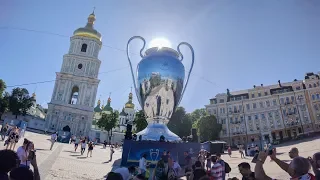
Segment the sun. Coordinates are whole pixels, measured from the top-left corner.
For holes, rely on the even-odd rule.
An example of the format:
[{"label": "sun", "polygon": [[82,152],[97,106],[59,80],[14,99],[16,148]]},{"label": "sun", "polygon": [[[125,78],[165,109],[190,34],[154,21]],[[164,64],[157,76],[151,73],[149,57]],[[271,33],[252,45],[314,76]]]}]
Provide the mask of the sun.
[{"label": "sun", "polygon": [[159,49],[163,47],[167,47],[171,48],[171,44],[170,41],[164,38],[156,38],[152,40],[149,44],[149,48],[156,47],[160,48]]}]

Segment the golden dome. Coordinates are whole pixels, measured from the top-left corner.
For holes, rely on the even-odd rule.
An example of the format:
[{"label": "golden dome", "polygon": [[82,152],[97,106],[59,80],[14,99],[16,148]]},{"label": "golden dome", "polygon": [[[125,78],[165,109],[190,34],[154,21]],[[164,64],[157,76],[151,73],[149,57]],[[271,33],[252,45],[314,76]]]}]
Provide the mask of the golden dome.
[{"label": "golden dome", "polygon": [[132,101],[132,97],[133,99],[132,95],[133,95],[130,91],[129,95],[129,99],[127,103],[125,104],[125,108],[130,108],[134,109],[134,105]]},{"label": "golden dome", "polygon": [[98,40],[101,41],[101,35],[98,31],[93,28],[94,23],[96,19],[95,16],[94,12],[90,14],[88,18],[88,21],[85,27],[81,28],[78,28],[78,29],[74,31],[73,35],[75,36],[79,36],[93,38]]}]

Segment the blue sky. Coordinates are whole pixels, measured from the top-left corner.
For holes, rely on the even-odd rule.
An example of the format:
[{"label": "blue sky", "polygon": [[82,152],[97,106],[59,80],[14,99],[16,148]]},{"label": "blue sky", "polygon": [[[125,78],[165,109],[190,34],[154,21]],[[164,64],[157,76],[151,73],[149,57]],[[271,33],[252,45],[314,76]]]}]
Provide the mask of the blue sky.
[{"label": "blue sky", "polygon": [[[55,80],[55,73],[61,69],[62,57],[69,49],[69,38],[74,30],[85,25],[87,17],[96,6],[96,22],[95,27],[102,35],[103,47],[99,56],[102,62],[100,72],[116,69],[122,69],[114,72],[99,74],[101,81],[97,95],[106,102],[109,92],[112,92],[112,105],[115,109],[119,109],[126,103],[132,82],[127,60],[124,51],[114,49],[125,49],[127,41],[131,36],[138,35],[145,37],[148,42],[157,37],[166,37],[174,47],[182,41],[188,42],[194,47],[196,59],[193,73],[181,104],[189,111],[198,108],[204,107],[216,93],[223,92],[228,88],[232,91],[250,88],[255,84],[273,84],[280,80],[284,82],[303,78],[305,72],[313,71],[319,72],[320,48],[320,1],[314,0],[289,0],[285,1],[273,0],[264,1],[246,0],[237,1],[225,0],[178,0],[172,1],[168,0],[156,1],[138,0],[86,1],[72,0],[64,1],[60,0],[52,1],[19,0],[15,1],[0,1],[0,45],[1,63],[0,78],[4,79],[8,86],[12,85],[51,80]],[[54,82],[25,86],[30,92],[36,91],[38,103],[43,105],[50,101],[53,89]],[[64,35],[60,36],[12,29],[10,28],[21,28],[54,33]],[[186,47],[183,51],[185,58],[185,67],[189,69],[191,61],[189,52]],[[133,42],[133,51],[137,52],[141,43]],[[133,56],[133,63],[135,67],[139,60],[139,56]]]}]

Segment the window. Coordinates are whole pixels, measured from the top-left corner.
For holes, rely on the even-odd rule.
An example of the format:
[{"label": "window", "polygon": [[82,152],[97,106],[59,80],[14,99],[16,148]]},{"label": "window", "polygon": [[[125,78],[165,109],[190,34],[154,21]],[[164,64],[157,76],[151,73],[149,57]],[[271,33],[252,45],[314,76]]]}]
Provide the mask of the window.
[{"label": "window", "polygon": [[314,82],[313,87],[316,87],[316,84]]},{"label": "window", "polygon": [[255,115],[255,120],[259,119],[258,115]]},{"label": "window", "polygon": [[71,95],[70,99],[69,104],[77,104],[77,102],[79,94],[79,88],[76,86],[75,85],[72,89]]},{"label": "window", "polygon": [[273,99],[273,106],[276,106],[277,104],[276,99]]},{"label": "window", "polygon": [[298,87],[297,85],[296,90],[300,90],[301,89],[299,85]]},{"label": "window", "polygon": [[233,123],[233,118],[231,116],[229,120],[230,120],[230,123]]},{"label": "window", "polygon": [[219,102],[220,103],[224,103],[224,99],[220,99]]},{"label": "window", "polygon": [[312,98],[314,101],[315,99],[315,95],[313,93]]},{"label": "window", "polygon": [[261,114],[261,118],[264,119],[265,119],[265,114]]},{"label": "window", "polygon": [[291,102],[294,102],[294,96],[291,96]]},{"label": "window", "polygon": [[87,44],[82,44],[81,51],[82,52],[86,52],[87,48]]},{"label": "window", "polygon": [[234,112],[238,111],[237,110],[236,106],[234,106]]},{"label": "window", "polygon": [[79,64],[78,65],[78,69],[82,69],[83,65],[81,63]]},{"label": "window", "polygon": [[223,108],[223,113],[225,113],[225,108]]},{"label": "window", "polygon": [[259,102],[260,106],[260,108],[261,108],[265,107],[263,106],[263,102]]},{"label": "window", "polygon": [[254,98],[256,96],[253,94],[251,94],[251,98]]},{"label": "window", "polygon": [[318,110],[318,105],[316,104],[315,103],[314,108],[317,112]]},{"label": "window", "polygon": [[251,120],[251,116],[248,116],[248,120]]},{"label": "window", "polygon": [[246,109],[249,110],[250,110],[250,104],[246,104]]},{"label": "window", "polygon": [[266,102],[267,107],[270,107],[270,101],[268,99]]},{"label": "window", "polygon": [[316,98],[319,99],[320,99],[320,98],[319,94],[316,94]]},{"label": "window", "polygon": [[259,91],[258,96],[259,97],[261,97],[261,93]]},{"label": "window", "polygon": [[220,108],[220,114],[222,114],[222,108]]},{"label": "window", "polygon": [[256,107],[256,103],[253,103],[253,109],[257,108]]},{"label": "window", "polygon": [[284,104],[284,99],[282,97],[280,100],[281,104]]},{"label": "window", "polygon": [[268,94],[267,90],[266,92],[265,90],[264,95],[267,96]]},{"label": "window", "polygon": [[242,111],[242,105],[239,105],[239,111]]},{"label": "window", "polygon": [[271,112],[268,113],[269,118],[272,118],[273,117]]},{"label": "window", "polygon": [[299,126],[298,131],[299,134],[302,133],[302,130]]},{"label": "window", "polygon": [[312,88],[312,86],[313,85],[309,84],[309,88]]},{"label": "window", "polygon": [[289,97],[286,97],[286,103],[289,103],[290,101]]}]

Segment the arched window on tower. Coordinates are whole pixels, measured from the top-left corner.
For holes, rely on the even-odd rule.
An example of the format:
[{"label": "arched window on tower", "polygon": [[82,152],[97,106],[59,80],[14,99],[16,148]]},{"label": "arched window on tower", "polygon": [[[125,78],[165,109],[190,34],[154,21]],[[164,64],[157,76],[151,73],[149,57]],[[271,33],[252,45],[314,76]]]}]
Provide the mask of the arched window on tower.
[{"label": "arched window on tower", "polygon": [[87,48],[87,44],[83,43],[85,44],[82,44],[81,51],[82,52],[86,52]]},{"label": "arched window on tower", "polygon": [[75,85],[72,89],[71,95],[70,99],[69,104],[77,104],[78,99],[79,95],[79,88],[76,86]]}]

